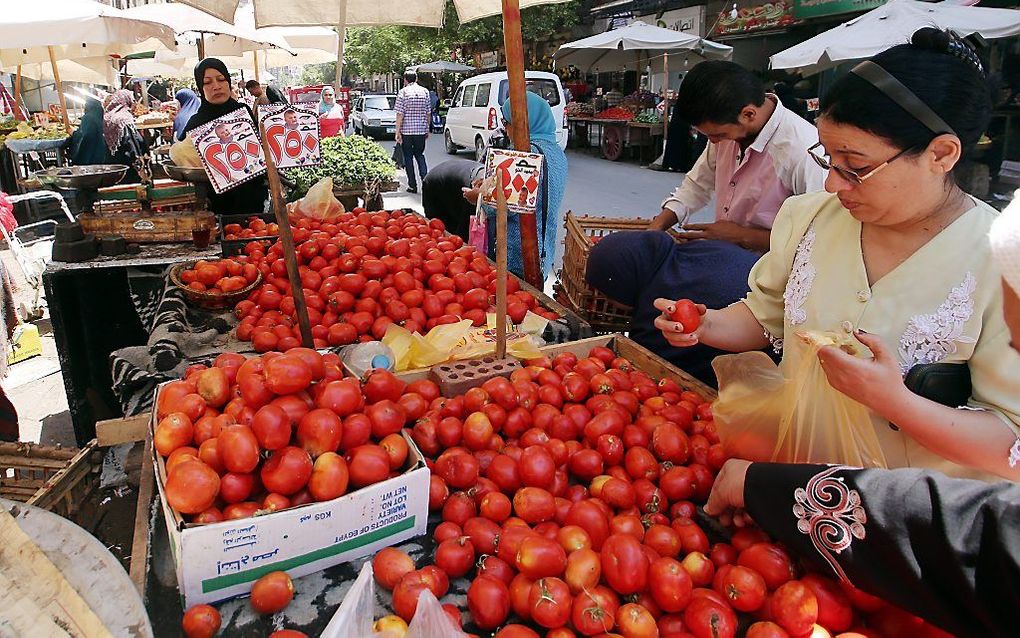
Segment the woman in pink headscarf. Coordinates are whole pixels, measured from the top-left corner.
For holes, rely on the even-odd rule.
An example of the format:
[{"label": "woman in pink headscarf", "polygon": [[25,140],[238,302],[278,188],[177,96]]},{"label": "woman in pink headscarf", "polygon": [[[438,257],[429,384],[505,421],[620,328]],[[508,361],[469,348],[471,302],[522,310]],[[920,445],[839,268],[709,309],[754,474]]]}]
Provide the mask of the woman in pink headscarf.
[{"label": "woman in pink headscarf", "polygon": [[134,163],[148,151],[148,145],[135,126],[133,113],[134,97],[131,91],[122,88],[113,94],[105,110],[103,121],[103,135],[111,163],[131,166],[123,182],[139,181],[139,176]]}]

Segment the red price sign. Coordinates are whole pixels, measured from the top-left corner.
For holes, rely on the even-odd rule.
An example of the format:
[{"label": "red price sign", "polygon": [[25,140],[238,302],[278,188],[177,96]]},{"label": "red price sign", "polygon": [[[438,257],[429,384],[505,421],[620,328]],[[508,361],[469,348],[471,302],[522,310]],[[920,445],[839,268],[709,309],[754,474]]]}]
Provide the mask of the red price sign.
[{"label": "red price sign", "polygon": [[315,165],[321,162],[319,117],[314,111],[286,104],[272,104],[260,107],[259,116],[264,128],[268,147],[275,163],[281,169]]},{"label": "red price sign", "polygon": [[241,108],[197,128],[189,134],[197,149],[211,183],[216,193],[221,193],[266,172],[265,161],[253,121],[247,109]]},{"label": "red price sign", "polygon": [[[540,154],[492,148],[488,150],[485,173],[486,177],[498,175],[498,185],[503,188],[507,203],[508,211],[520,214],[535,214],[537,207],[537,199],[544,157]],[[492,206],[496,205],[495,190],[483,196],[483,202]]]}]

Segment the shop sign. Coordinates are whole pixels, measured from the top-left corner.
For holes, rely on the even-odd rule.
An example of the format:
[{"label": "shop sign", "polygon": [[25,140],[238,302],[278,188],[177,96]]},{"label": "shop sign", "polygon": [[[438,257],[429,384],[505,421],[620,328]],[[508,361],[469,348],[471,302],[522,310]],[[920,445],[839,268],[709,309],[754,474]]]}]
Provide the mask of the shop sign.
[{"label": "shop sign", "polygon": [[487,52],[480,53],[480,66],[485,69],[497,67],[499,59],[498,56],[498,52],[494,51]]},{"label": "shop sign", "polygon": [[784,28],[797,23],[793,10],[792,0],[788,2],[780,1],[767,3],[760,5],[739,8],[735,16],[731,13],[731,9],[726,9],[719,14],[718,20],[709,37],[727,35],[741,34],[758,31]]},{"label": "shop sign", "polygon": [[276,166],[281,169],[318,165],[321,159],[319,118],[315,112],[287,104],[272,104],[259,107],[259,116],[265,132],[267,144]]},{"label": "shop sign", "polygon": [[267,169],[261,145],[255,132],[254,123],[247,108],[240,108],[195,129],[189,133],[198,153],[215,192],[218,194],[265,173]]},{"label": "shop sign", "polygon": [[669,29],[701,37],[703,32],[705,5],[700,5],[676,10],[666,11],[659,14],[652,14],[636,17],[635,21],[644,22],[651,25]]},{"label": "shop sign", "polygon": [[[539,189],[543,160],[543,155],[528,152],[493,148],[489,150],[485,173],[486,178],[498,175],[497,187],[502,187],[507,204],[508,211],[517,214],[535,214],[537,207],[537,197]],[[496,191],[494,189],[483,195],[483,202],[492,206],[496,205]]]},{"label": "shop sign", "polygon": [[793,0],[794,6],[794,16],[798,19],[804,19],[871,10],[885,4],[886,0]]}]

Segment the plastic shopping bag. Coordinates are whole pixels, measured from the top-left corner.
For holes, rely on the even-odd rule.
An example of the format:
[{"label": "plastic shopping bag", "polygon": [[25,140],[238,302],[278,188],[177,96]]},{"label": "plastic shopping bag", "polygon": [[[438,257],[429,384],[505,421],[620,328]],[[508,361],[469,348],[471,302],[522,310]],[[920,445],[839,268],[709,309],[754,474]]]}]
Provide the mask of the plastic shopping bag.
[{"label": "plastic shopping bag", "polygon": [[799,333],[797,339],[788,339],[785,345],[783,366],[777,366],[764,352],[751,352],[717,357],[712,364],[719,382],[719,397],[713,406],[715,424],[728,456],[757,461],[843,464],[858,467],[886,467],[886,461],[867,408],[830,386],[817,356],[818,350],[827,345],[835,345],[856,356],[871,356],[866,348],[851,337],[833,333]]},{"label": "plastic shopping bag", "polygon": [[305,196],[297,202],[294,212],[299,216],[305,217],[322,221],[335,219],[345,212],[343,205],[337,200],[333,193],[333,180],[329,177],[321,179],[309,189]]},{"label": "plastic shopping bag", "polygon": [[375,590],[372,565],[371,561],[366,561],[354,583],[345,595],[340,607],[321,634],[321,638],[363,638],[373,635],[373,625],[375,613]]},{"label": "plastic shopping bag", "polygon": [[488,244],[487,221],[486,214],[482,206],[482,201],[487,190],[491,190],[495,184],[495,177],[491,177],[484,179],[479,187],[479,192],[474,216],[469,221],[469,232],[468,243],[484,255],[488,254]]},{"label": "plastic shopping bag", "polygon": [[467,635],[458,629],[442,607],[440,603],[429,589],[424,589],[420,594],[415,612],[404,638],[467,638]]}]

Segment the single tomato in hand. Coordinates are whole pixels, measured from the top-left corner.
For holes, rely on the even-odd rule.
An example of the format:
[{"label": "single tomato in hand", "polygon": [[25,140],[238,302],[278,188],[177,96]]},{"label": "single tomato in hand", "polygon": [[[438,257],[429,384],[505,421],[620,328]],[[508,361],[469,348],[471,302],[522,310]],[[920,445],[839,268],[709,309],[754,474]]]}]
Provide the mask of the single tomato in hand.
[{"label": "single tomato in hand", "polygon": [[696,304],[690,300],[686,299],[682,299],[675,301],[672,313],[669,316],[670,320],[674,321],[682,325],[684,333],[692,333],[700,326],[701,320],[701,314]]}]

